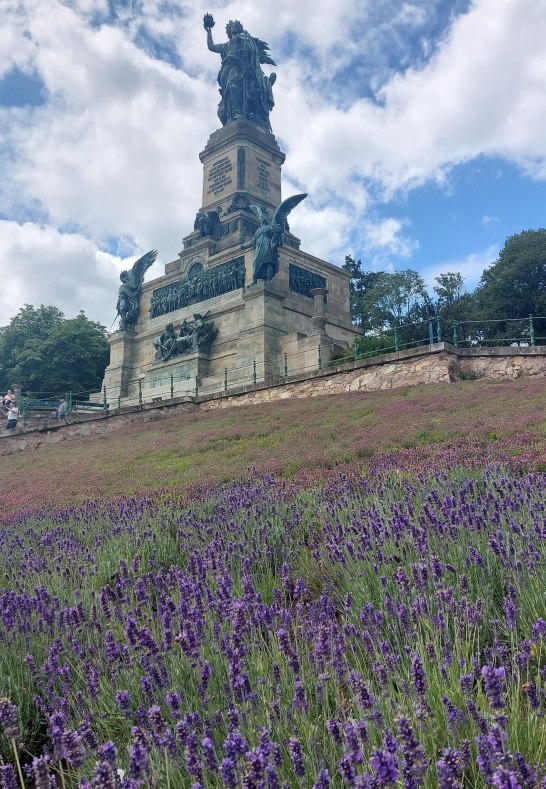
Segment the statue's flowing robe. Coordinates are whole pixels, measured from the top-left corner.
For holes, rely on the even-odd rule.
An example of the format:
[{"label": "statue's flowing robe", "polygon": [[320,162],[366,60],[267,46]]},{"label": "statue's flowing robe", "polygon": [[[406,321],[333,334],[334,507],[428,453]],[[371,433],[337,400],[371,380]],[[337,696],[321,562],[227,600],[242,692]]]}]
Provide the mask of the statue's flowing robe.
[{"label": "statue's flowing robe", "polygon": [[262,73],[260,61],[260,50],[254,38],[245,31],[233,35],[227,43],[218,45],[222,61],[218,77],[222,99],[218,109],[218,115],[223,125],[235,119],[243,118],[254,120],[270,128],[269,113],[274,105],[272,88],[270,79]]}]

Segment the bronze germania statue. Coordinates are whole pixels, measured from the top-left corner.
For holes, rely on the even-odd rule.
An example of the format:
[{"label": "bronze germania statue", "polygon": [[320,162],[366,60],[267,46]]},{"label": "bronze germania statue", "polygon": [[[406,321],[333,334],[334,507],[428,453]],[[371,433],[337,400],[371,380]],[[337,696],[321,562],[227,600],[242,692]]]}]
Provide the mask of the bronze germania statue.
[{"label": "bronze germania statue", "polygon": [[274,105],[272,87],[276,79],[276,73],[266,76],[261,69],[261,64],[277,65],[268,54],[269,47],[265,42],[251,36],[237,20],[229,22],[226,27],[228,41],[223,44],[214,44],[211,31],[214,21],[212,15],[206,14],[203,21],[207,36],[208,49],[221,55],[221,66],[218,76],[221,99],[218,109],[218,116],[223,126],[234,120],[247,119],[264,126],[270,130],[269,114]]}]

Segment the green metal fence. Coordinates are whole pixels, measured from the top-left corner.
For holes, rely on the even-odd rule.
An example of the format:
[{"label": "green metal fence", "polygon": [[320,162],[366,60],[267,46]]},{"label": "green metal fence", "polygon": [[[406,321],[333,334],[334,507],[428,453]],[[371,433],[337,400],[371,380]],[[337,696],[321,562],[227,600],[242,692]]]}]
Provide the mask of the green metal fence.
[{"label": "green metal fence", "polygon": [[371,332],[361,338],[355,337],[354,343],[335,358],[327,361],[323,360],[320,346],[300,348],[296,341],[281,354],[270,358],[256,356],[243,365],[233,365],[234,350],[229,346],[214,348],[225,353],[226,362],[216,375],[207,377],[205,381],[185,371],[157,373],[153,381],[138,379],[126,398],[120,398],[119,391],[105,387],[100,393],[78,392],[23,392],[20,403],[23,425],[33,418],[53,419],[61,396],[67,403],[66,414],[69,419],[86,414],[110,414],[125,404],[142,408],[146,405],[175,399],[185,395],[192,399],[256,384],[264,380],[281,382],[287,378],[361,359],[423,346],[430,346],[444,341],[461,348],[497,347],[546,345],[546,316],[530,316],[524,319],[447,322],[437,318],[388,328],[381,332]]},{"label": "green metal fence", "polygon": [[524,319],[509,319],[481,321],[442,321],[438,318],[388,328],[383,331],[371,332],[361,338],[355,338],[353,348],[345,352],[332,363],[337,364],[353,359],[366,358],[385,353],[395,352],[444,341],[459,347],[474,348],[485,347],[532,346],[546,343],[546,318],[541,316],[530,316]]}]

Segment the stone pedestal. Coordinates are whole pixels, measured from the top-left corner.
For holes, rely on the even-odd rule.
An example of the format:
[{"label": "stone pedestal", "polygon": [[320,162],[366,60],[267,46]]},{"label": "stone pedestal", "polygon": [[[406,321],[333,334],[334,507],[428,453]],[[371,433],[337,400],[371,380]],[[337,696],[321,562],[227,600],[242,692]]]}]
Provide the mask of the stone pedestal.
[{"label": "stone pedestal", "polygon": [[244,317],[237,344],[237,352],[235,366],[241,370],[241,376],[250,379],[256,361],[257,380],[262,381],[276,379],[281,373],[282,365],[281,340],[287,333],[283,311],[283,303],[287,294],[274,280],[269,282],[261,281],[246,288],[242,296],[245,306]]},{"label": "stone pedestal", "polygon": [[103,384],[109,392],[115,393],[120,398],[129,396],[129,384],[136,374],[135,363],[135,354],[136,334],[134,329],[128,329],[114,333],[109,337],[110,349],[110,364],[106,369]]},{"label": "stone pedestal", "polygon": [[202,203],[202,211],[215,210],[227,200],[233,200],[237,192],[258,196],[274,209],[281,201],[281,167],[286,157],[280,149],[273,134],[263,127],[246,120],[238,120],[230,123],[212,134],[204,150],[200,155],[204,168]]}]

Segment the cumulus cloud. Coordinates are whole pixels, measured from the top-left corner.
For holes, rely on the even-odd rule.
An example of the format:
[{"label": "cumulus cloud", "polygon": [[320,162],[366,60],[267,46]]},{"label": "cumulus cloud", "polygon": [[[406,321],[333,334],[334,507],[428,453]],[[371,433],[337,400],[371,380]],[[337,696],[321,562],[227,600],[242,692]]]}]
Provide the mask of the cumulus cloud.
[{"label": "cumulus cloud", "polygon": [[0,314],[14,315],[24,303],[37,305],[42,304],[58,306],[69,317],[74,317],[80,310],[84,310],[89,318],[110,324],[115,316],[115,299],[112,295],[117,293],[122,262],[119,258],[99,250],[93,242],[81,235],[60,233],[57,228],[29,223],[20,224],[5,220],[0,222],[0,245],[2,255],[4,286],[0,291]]},{"label": "cumulus cloud", "polygon": [[[543,46],[546,24],[542,0],[452,0],[453,18],[448,18],[435,0],[386,0],[382,5],[368,1],[293,0],[211,0],[209,7],[216,17],[215,40],[225,41],[225,21],[239,17],[252,34],[267,40],[279,65],[272,125],[286,156],[283,194],[306,190],[310,195],[291,219],[292,229],[309,253],[341,263],[346,249],[359,248],[380,268],[409,260],[419,244],[407,222],[374,212],[375,205],[428,182],[448,183],[452,167],[480,156],[496,156],[516,164],[528,178],[546,179],[546,59]],[[38,75],[45,85],[45,103],[34,107],[0,107],[0,175],[3,186],[0,201],[2,236],[9,242],[0,253],[2,271],[10,267],[12,251],[16,251],[22,268],[11,275],[14,292],[1,304],[0,323],[4,323],[22,302],[53,302],[62,307],[102,303],[107,290],[114,304],[121,258],[158,247],[161,265],[176,257],[201,202],[202,168],[197,155],[216,126],[218,56],[206,49],[201,8],[189,0],[166,4],[157,0],[69,0],[2,0],[0,7],[0,77],[15,67]],[[65,250],[60,258],[72,274],[73,297],[66,292],[62,305],[48,285],[56,278],[55,248]],[[47,275],[30,283],[39,255],[39,243],[43,243],[42,270]],[[483,256],[476,252],[460,264],[475,272]],[[78,284],[80,275],[90,295],[85,297]]]},{"label": "cumulus cloud", "polygon": [[470,292],[476,287],[480,280],[482,274],[485,269],[497,260],[502,243],[490,245],[480,251],[471,253],[466,256],[444,261],[434,266],[430,266],[424,269],[420,272],[427,285],[431,288],[435,283],[435,278],[441,274],[452,272],[459,272],[462,276],[464,280],[465,289]]},{"label": "cumulus cloud", "polygon": [[[458,17],[443,45],[424,67],[395,75],[378,92],[379,105],[368,99],[356,100],[348,110],[328,104],[315,106],[298,84],[281,99],[287,103],[283,113],[292,123],[282,132],[291,148],[291,166],[300,180],[318,179],[316,161],[326,162],[324,181],[333,178],[333,149],[340,152],[340,170],[345,179],[350,171],[378,185],[386,198],[401,190],[421,185],[431,179],[441,182],[453,166],[482,154],[504,157],[517,163],[528,173],[543,179],[546,157],[546,139],[542,131],[546,110],[546,60],[543,43],[546,32],[546,17],[540,13],[537,0],[477,0],[469,12]],[[306,120],[310,115],[314,120],[309,147]],[[295,105],[303,106],[303,112],[294,113]]]},{"label": "cumulus cloud", "polygon": [[33,58],[35,54],[33,43],[28,35],[27,24],[27,16],[19,0],[3,0],[0,10],[0,79],[14,68],[18,68],[25,72],[29,71],[32,67]]}]

